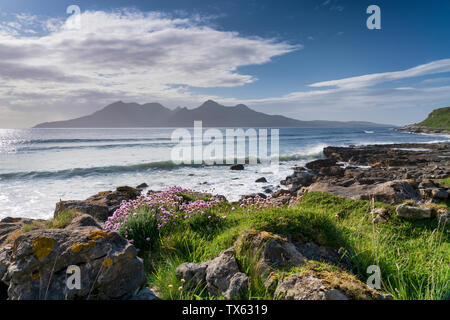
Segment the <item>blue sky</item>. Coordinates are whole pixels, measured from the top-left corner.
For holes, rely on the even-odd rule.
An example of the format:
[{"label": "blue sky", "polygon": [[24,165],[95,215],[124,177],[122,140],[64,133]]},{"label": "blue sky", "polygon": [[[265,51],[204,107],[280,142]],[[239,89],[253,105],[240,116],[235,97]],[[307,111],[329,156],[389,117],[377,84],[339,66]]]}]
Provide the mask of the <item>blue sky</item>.
[{"label": "blue sky", "polygon": [[[257,110],[273,114],[282,114],[299,119],[364,120],[401,125],[422,120],[432,109],[450,105],[450,1],[372,1],[358,0],[256,1],[158,1],[64,1],[58,0],[33,2],[18,0],[0,2],[0,11],[0,70],[0,127],[27,127],[41,121],[64,119],[92,112],[115,100],[146,102],[158,101],[170,107],[182,106],[195,107],[208,98],[229,105],[244,103]],[[373,3],[381,8],[381,30],[369,30],[366,26],[366,8]],[[80,29],[70,30],[66,27],[74,18],[65,13],[68,5],[78,5],[82,11]]]}]

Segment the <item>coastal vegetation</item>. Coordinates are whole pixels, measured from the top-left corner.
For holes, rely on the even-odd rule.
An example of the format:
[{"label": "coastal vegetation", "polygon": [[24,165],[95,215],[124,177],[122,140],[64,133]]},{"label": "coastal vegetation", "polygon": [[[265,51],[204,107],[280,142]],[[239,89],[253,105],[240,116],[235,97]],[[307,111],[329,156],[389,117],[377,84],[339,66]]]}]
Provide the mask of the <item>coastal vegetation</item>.
[{"label": "coastal vegetation", "polygon": [[[299,272],[312,272],[324,274],[333,279],[346,279],[351,282],[355,277],[365,283],[368,277],[367,268],[372,265],[380,266],[382,281],[382,290],[396,299],[446,299],[449,293],[450,261],[449,229],[434,219],[413,221],[396,218],[394,206],[382,203],[359,200],[349,200],[323,192],[310,192],[286,205],[279,205],[270,198],[264,199],[257,197],[239,204],[231,204],[224,201],[200,199],[195,192],[178,188],[172,188],[159,194],[157,199],[153,196],[145,196],[123,203],[118,214],[108,220],[107,228],[118,230],[140,250],[139,255],[144,259],[148,286],[153,288],[162,299],[212,299],[204,286],[186,287],[176,274],[176,267],[185,262],[200,263],[215,257],[222,251],[232,247],[240,235],[248,232],[263,231],[284,236],[300,243],[310,242],[340,250],[353,263],[351,271],[319,261],[312,261],[305,266],[282,269],[273,274],[275,278]],[[255,269],[255,262],[247,255],[237,256],[238,264],[249,277],[249,290],[242,299],[273,299],[273,292],[264,285],[265,280]],[[371,212],[374,207],[387,209],[392,217],[387,223],[374,224]]]},{"label": "coastal vegetation", "polygon": [[416,125],[423,126],[433,129],[437,129],[450,130],[450,107],[443,107],[445,108],[441,108],[433,110],[425,120]]}]

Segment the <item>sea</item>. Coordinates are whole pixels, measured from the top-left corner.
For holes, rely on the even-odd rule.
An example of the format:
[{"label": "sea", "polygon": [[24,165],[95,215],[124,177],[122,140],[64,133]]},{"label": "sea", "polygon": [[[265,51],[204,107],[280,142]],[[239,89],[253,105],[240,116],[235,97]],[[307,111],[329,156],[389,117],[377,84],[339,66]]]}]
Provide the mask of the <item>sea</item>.
[{"label": "sea", "polygon": [[[279,128],[278,141],[279,164],[276,170],[269,171],[266,163],[259,163],[248,165],[241,171],[230,170],[230,166],[218,163],[214,165],[181,163],[173,163],[173,149],[180,144],[172,139],[174,128],[88,129],[0,129],[0,219],[8,216],[47,219],[53,216],[55,205],[59,200],[82,200],[101,191],[110,190],[122,185],[136,186],[145,182],[150,190],[160,190],[175,185],[190,189],[224,195],[230,201],[238,200],[241,195],[260,192],[268,188],[274,190],[279,187],[280,181],[292,173],[292,167],[305,165],[309,161],[323,157],[322,149],[327,146],[340,146],[400,143],[428,143],[450,141],[450,135],[413,134],[396,130],[391,127],[316,128]],[[266,177],[267,183],[254,183],[259,177]],[[219,129],[225,136],[225,129]],[[267,129],[270,137],[271,129]]]}]

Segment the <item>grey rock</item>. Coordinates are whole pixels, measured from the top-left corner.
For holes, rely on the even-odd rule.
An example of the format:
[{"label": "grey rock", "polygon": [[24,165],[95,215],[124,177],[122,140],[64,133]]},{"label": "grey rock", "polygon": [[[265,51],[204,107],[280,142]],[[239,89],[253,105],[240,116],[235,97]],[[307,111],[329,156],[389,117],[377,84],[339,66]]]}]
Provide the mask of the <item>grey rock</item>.
[{"label": "grey rock", "polygon": [[60,201],[56,205],[54,216],[55,217],[61,212],[68,209],[76,210],[78,212],[90,215],[102,222],[106,221],[108,217],[114,213],[120,206],[121,202],[135,199],[140,194],[140,190],[127,186],[117,187],[116,191],[104,191],[90,197],[83,201],[79,200]]},{"label": "grey rock", "polygon": [[227,291],[229,287],[231,279],[239,270],[236,260],[234,256],[234,249],[228,249],[220,254],[214,259],[208,262],[208,266],[206,270],[206,279],[208,292],[214,295],[224,295]]},{"label": "grey rock", "polygon": [[353,266],[351,260],[342,252],[333,248],[318,245],[314,243],[310,242],[305,244],[295,244],[297,249],[305,258],[309,260],[313,260],[330,264],[341,267],[348,270],[351,270]]},{"label": "grey rock", "polygon": [[275,292],[274,297],[278,299],[293,300],[350,300],[347,296],[337,289],[333,289],[329,290],[323,285],[321,280],[311,275],[300,276],[296,275],[292,275],[279,282]]},{"label": "grey rock", "polygon": [[432,214],[432,210],[424,205],[414,205],[416,206],[406,204],[402,204],[396,207],[397,216],[402,218],[409,219],[424,219],[431,218]]},{"label": "grey rock", "polygon": [[[143,263],[141,259],[137,257],[136,249],[123,238],[114,232],[105,232],[91,226],[71,229],[34,230],[19,236],[15,241],[10,253],[7,269],[1,280],[8,286],[8,297],[12,300],[20,299],[24,300],[47,299],[51,300],[74,299],[125,299],[131,297],[145,282]],[[72,265],[79,266],[81,273],[81,289],[69,290],[66,286],[67,268]]]},{"label": "grey rock", "polygon": [[447,191],[435,188],[436,189],[432,189],[431,194],[432,198],[442,200],[446,200],[448,197],[448,193]]},{"label": "grey rock", "polygon": [[227,299],[234,299],[238,298],[248,290],[248,286],[249,280],[248,276],[244,273],[238,272],[233,275],[230,280],[229,283],[228,289],[225,291],[224,296]]},{"label": "grey rock", "polygon": [[66,201],[61,201],[57,203],[55,208],[54,217],[56,217],[62,212],[66,210],[74,210],[78,212],[92,216],[101,221],[106,221],[109,215],[108,207],[91,203],[85,201],[75,200],[70,200]]},{"label": "grey rock", "polygon": [[193,288],[199,285],[199,284],[206,283],[206,269],[208,265],[208,261],[200,264],[190,263],[184,263],[177,267],[175,272],[179,279],[184,279],[187,287]]}]

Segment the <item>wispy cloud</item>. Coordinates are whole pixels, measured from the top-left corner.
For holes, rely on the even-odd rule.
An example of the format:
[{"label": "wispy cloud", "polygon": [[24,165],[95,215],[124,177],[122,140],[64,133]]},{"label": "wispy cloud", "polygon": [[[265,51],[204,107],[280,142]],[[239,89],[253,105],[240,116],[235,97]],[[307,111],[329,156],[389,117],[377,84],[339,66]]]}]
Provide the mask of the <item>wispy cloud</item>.
[{"label": "wispy cloud", "polygon": [[442,73],[450,72],[450,59],[444,59],[442,60],[434,61],[429,63],[420,65],[406,70],[400,71],[380,73],[371,74],[337,80],[326,81],[314,83],[309,86],[314,87],[334,87],[352,89],[374,86],[381,83],[397,80]]}]

